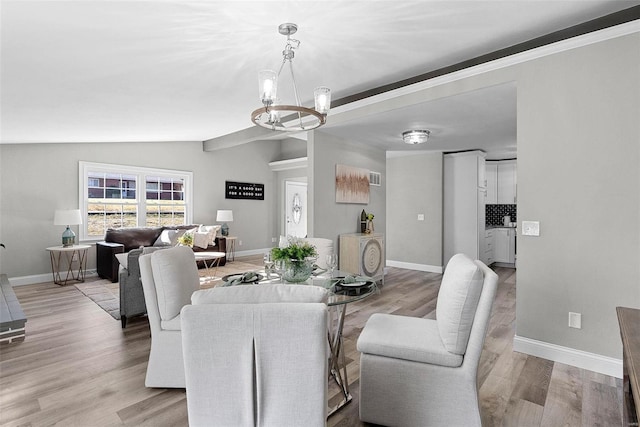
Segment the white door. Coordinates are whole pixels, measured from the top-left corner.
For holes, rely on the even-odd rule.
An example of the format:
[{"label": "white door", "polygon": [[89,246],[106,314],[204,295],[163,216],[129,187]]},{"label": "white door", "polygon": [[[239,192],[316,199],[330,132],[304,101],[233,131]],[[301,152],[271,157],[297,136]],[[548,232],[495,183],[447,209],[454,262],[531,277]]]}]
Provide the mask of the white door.
[{"label": "white door", "polygon": [[307,183],[289,181],[285,181],[285,234],[297,237],[307,237]]}]

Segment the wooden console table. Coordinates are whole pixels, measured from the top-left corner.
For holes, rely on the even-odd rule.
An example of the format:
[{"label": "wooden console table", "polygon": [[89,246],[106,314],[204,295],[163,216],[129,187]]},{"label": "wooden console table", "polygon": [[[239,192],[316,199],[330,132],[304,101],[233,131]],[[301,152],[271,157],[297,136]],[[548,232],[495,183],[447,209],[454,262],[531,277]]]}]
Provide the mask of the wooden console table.
[{"label": "wooden console table", "polygon": [[636,309],[623,307],[616,307],[623,347],[623,426],[638,426],[638,421],[640,418],[640,309]]}]

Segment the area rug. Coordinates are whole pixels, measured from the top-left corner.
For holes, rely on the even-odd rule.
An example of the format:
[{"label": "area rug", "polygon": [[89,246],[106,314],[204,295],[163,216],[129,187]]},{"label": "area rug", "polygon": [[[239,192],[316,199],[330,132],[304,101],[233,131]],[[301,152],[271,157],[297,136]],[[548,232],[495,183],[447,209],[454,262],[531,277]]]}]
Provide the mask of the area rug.
[{"label": "area rug", "polygon": [[[120,320],[119,297],[119,283],[113,283],[105,278],[92,281],[88,281],[74,285],[78,290],[94,302],[101,308],[112,316],[116,320]],[[233,274],[256,270],[262,268],[260,264],[237,261],[234,261],[218,268],[210,268],[210,274],[216,274],[213,278],[206,277],[207,273],[206,269],[200,269],[199,274],[201,278],[201,289],[214,287],[221,283],[223,277],[229,274]]]},{"label": "area rug", "polygon": [[94,302],[115,319],[120,321],[119,298],[119,283],[113,283],[109,280],[105,279],[101,279],[96,281],[80,283],[74,285],[78,290]]}]

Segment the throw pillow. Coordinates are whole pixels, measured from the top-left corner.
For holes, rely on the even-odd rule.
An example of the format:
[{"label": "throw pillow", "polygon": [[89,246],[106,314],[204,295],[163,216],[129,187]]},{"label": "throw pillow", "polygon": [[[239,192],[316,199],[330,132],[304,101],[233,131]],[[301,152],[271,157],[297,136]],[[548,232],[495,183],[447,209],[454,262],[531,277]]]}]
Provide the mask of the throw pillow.
[{"label": "throw pillow", "polygon": [[152,246],[175,246],[179,237],[184,234],[184,230],[163,230],[160,235],[156,240]]},{"label": "throw pillow", "polygon": [[129,268],[128,267],[128,253],[117,253],[119,254],[115,254],[116,259],[118,260],[121,266],[125,269]]},{"label": "throw pillow", "polygon": [[209,233],[207,232],[203,232],[199,231],[194,233],[193,246],[198,247],[203,249],[207,249],[211,241],[211,238]]},{"label": "throw pillow", "polygon": [[221,229],[221,225],[212,225],[208,226],[202,225],[199,230],[200,232],[204,232],[208,233],[209,237],[209,245],[214,246],[215,246],[215,239],[219,230]]},{"label": "throw pillow", "polygon": [[461,355],[465,354],[469,337],[483,285],[484,277],[483,273],[479,266],[465,254],[457,254],[450,259],[444,274],[437,299],[436,314],[437,324],[443,344],[449,352]]}]

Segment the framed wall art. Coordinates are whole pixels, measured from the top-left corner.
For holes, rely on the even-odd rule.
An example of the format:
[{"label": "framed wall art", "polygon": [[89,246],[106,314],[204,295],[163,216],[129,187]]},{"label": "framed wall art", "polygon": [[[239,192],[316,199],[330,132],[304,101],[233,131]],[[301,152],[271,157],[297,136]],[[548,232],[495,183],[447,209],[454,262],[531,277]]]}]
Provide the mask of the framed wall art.
[{"label": "framed wall art", "polygon": [[337,164],[336,167],[336,203],[369,204],[369,170],[350,166]]}]

